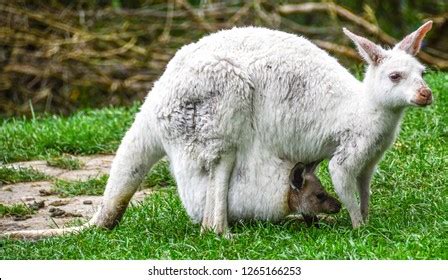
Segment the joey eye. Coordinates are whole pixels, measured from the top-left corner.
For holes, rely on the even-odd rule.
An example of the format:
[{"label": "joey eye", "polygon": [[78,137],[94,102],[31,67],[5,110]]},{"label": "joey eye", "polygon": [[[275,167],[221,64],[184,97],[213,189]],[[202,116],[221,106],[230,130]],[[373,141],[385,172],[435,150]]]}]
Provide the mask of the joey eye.
[{"label": "joey eye", "polygon": [[392,72],[389,76],[390,80],[393,82],[398,82],[402,77],[403,76],[399,73],[395,72],[393,74]]},{"label": "joey eye", "polygon": [[321,201],[325,200],[326,197],[324,193],[320,193],[315,196]]}]

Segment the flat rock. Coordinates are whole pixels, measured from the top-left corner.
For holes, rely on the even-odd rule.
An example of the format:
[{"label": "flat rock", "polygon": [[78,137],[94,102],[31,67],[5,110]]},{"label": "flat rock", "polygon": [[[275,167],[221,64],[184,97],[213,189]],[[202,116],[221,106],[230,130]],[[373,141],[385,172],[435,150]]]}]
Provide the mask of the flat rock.
[{"label": "flat rock", "polygon": [[28,203],[28,207],[34,210],[38,210],[45,207],[45,201],[43,200],[41,201],[33,201],[32,203]]},{"label": "flat rock", "polygon": [[83,203],[85,205],[91,205],[92,203],[92,201],[90,200],[84,200]]},{"label": "flat rock", "polygon": [[55,200],[47,204],[50,206],[61,206],[66,205],[70,203],[70,199],[67,199],[63,200]]}]

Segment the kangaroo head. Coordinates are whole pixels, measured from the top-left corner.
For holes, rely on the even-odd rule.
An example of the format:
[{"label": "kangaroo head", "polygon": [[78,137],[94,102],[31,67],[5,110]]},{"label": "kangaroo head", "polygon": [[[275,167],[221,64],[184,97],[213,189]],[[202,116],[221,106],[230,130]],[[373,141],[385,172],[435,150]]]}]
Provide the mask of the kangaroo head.
[{"label": "kangaroo head", "polygon": [[348,30],[344,28],[343,31],[355,44],[361,56],[368,64],[367,70],[365,74],[364,84],[368,98],[385,107],[394,109],[403,108],[410,105],[417,106],[425,106],[432,103],[432,92],[423,80],[422,75],[425,67],[416,60],[415,56],[419,51],[425,34],[432,28],[432,21],[428,21],[414,32],[408,35],[391,49],[387,50],[365,38],[354,34]]},{"label": "kangaroo head", "polygon": [[315,215],[321,213],[339,213],[342,204],[336,199],[328,194],[323,187],[320,181],[314,173],[318,163],[306,165],[302,163],[297,163],[291,171],[290,176],[290,183],[289,208],[293,212],[309,215]]}]

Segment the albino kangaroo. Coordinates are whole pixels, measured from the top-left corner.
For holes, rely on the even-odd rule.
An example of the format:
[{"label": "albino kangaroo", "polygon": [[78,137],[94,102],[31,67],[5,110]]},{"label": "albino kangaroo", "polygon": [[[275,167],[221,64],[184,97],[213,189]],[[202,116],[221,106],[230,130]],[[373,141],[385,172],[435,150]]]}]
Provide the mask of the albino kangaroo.
[{"label": "albino kangaroo", "polygon": [[[348,210],[354,227],[358,227],[368,218],[369,184],[376,165],[386,150],[394,140],[405,109],[409,106],[426,106],[432,102],[431,92],[422,78],[423,67],[414,57],[420,49],[422,40],[433,24],[430,20],[391,49],[387,50],[344,29],[345,34],[356,44],[361,55],[368,64],[363,83],[357,80],[333,58],[304,38],[278,31],[255,27],[239,28],[217,32],[180,49],[169,63],[165,71],[148,95],[132,126],[123,139],[112,166],[101,207],[85,226],[114,227],[122,216],[132,196],[150,167],[166,154],[170,160],[173,173],[178,184],[180,196],[184,199],[195,192],[191,188],[199,187],[207,189],[202,223],[203,229],[213,229],[217,233],[225,233],[227,229],[228,195],[230,181],[236,176],[234,167],[260,155],[287,163],[303,162],[308,163],[330,158],[329,168],[336,193]],[[72,228],[52,231],[57,234],[81,229]],[[264,166],[249,167],[267,171],[269,163]],[[356,191],[360,193],[360,205],[357,200]]]}]

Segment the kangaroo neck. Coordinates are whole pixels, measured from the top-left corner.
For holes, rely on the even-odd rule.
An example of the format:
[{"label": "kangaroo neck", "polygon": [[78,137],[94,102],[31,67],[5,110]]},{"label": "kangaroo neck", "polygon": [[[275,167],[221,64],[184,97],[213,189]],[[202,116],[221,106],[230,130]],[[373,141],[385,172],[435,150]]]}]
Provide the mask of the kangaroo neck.
[{"label": "kangaroo neck", "polygon": [[361,94],[358,94],[358,103],[359,113],[360,117],[371,117],[367,119],[376,119],[382,122],[386,129],[391,129],[397,126],[400,122],[403,116],[405,108],[403,107],[393,107],[388,105],[384,103],[381,99],[375,98],[375,92],[368,83],[362,83]]},{"label": "kangaroo neck", "polygon": [[377,139],[379,146],[386,147],[393,141],[402,119],[405,109],[404,107],[397,108],[389,107],[368,95],[372,93],[365,89],[364,84],[360,92],[353,93],[354,98],[352,106],[349,106],[346,123],[348,123],[348,127],[345,129],[353,129],[354,132],[360,135],[364,135],[368,138],[373,139]]}]

